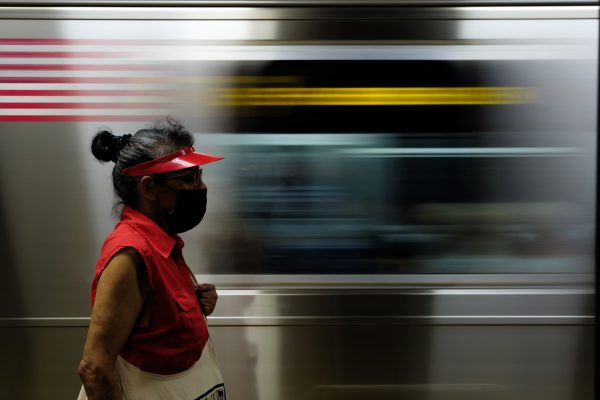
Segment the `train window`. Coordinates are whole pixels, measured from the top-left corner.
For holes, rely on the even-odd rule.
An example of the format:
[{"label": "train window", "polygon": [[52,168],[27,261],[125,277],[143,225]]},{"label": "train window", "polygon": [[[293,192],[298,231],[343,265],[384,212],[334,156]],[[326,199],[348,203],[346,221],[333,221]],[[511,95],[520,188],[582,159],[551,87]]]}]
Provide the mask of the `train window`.
[{"label": "train window", "polygon": [[[257,83],[229,88],[227,100],[234,123],[228,145],[235,166],[232,210],[236,210],[235,227],[230,230],[232,247],[227,245],[232,273],[300,274],[534,273],[588,272],[592,271],[594,195],[593,119],[579,111],[570,115],[571,103],[582,103],[576,96],[592,99],[593,93],[574,77],[565,80],[565,74],[584,67],[566,62],[543,65],[535,61],[506,62],[460,61],[379,61],[284,61],[243,64],[237,76],[258,76]],[[217,250],[214,256],[222,260],[225,255]]]}]

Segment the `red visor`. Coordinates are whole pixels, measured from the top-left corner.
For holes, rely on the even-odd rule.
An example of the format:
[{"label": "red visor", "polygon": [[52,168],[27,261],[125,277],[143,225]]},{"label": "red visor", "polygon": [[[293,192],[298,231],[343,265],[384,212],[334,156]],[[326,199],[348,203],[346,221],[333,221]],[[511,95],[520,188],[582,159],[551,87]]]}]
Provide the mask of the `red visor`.
[{"label": "red visor", "polygon": [[126,176],[139,176],[157,174],[171,172],[206,164],[223,159],[223,157],[199,153],[195,152],[193,147],[186,148],[146,162],[124,169],[122,173]]}]

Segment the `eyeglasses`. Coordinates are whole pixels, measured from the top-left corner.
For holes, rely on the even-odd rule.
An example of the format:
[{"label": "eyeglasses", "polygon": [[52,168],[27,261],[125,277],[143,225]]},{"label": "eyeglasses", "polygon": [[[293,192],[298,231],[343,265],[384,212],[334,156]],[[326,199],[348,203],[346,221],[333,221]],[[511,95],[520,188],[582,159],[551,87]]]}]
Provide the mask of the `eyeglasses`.
[{"label": "eyeglasses", "polygon": [[171,173],[167,173],[154,175],[155,178],[159,180],[178,179],[182,179],[183,182],[187,184],[198,185],[202,180],[202,176],[203,170],[195,166],[194,168],[178,171]]}]

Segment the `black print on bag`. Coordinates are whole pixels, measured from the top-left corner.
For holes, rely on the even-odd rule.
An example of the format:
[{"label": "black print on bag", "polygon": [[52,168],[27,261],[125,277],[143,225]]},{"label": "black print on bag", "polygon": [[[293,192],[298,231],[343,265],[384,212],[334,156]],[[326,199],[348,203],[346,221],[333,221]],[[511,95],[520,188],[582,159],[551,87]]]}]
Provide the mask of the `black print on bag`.
[{"label": "black print on bag", "polygon": [[224,385],[223,383],[216,385],[210,389],[205,393],[195,399],[196,400],[225,400],[227,399]]}]

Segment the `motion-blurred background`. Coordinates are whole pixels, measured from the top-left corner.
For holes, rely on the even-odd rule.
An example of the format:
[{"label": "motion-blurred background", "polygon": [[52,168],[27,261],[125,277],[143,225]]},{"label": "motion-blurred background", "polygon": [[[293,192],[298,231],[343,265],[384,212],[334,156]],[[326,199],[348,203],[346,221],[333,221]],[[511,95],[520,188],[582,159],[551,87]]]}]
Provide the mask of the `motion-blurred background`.
[{"label": "motion-blurred background", "polygon": [[184,235],[186,260],[199,279],[217,284],[220,301],[209,322],[231,399],[291,400],[302,399],[592,399],[594,368],[594,291],[598,62],[598,5],[591,1],[425,1],[288,1],[243,1],[200,2],[188,1],[12,1],[0,6],[0,244],[1,248],[0,333],[2,399],[74,399],[80,387],[76,371],[89,321],[89,288],[100,246],[118,219],[110,178],[112,164],[99,165],[88,150],[96,130],[108,127],[116,134],[132,133],[167,114],[179,119],[195,135],[197,151],[223,155],[225,160],[203,170],[208,191],[208,213],[200,227]]}]

